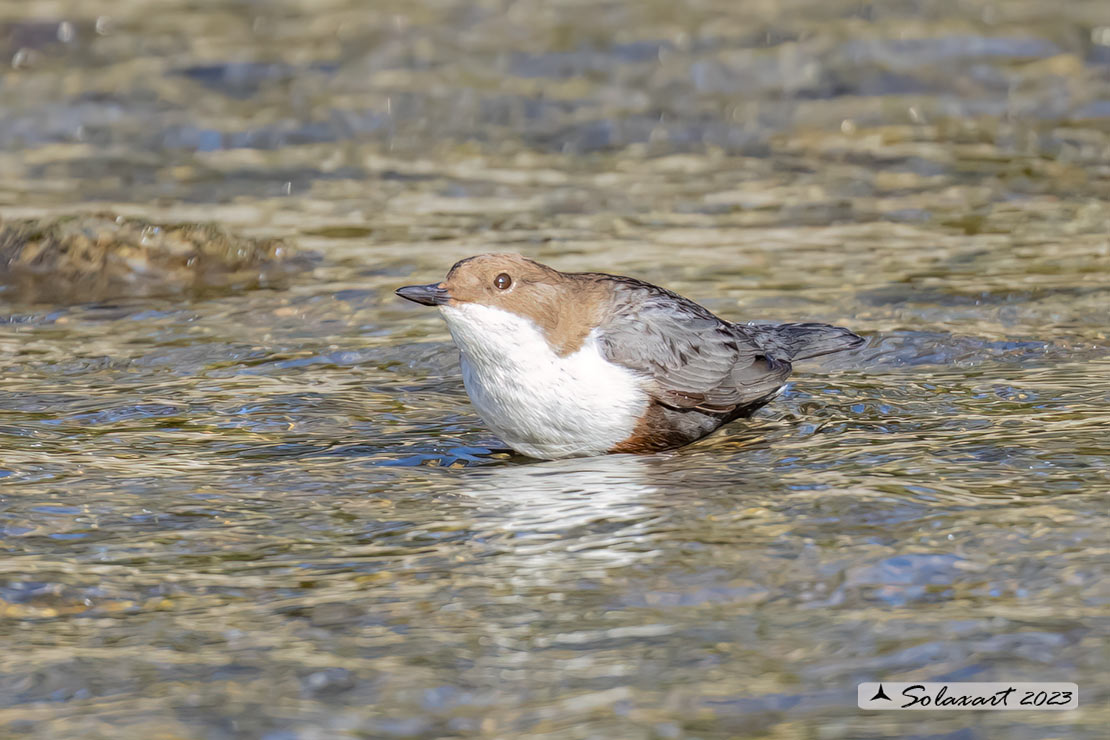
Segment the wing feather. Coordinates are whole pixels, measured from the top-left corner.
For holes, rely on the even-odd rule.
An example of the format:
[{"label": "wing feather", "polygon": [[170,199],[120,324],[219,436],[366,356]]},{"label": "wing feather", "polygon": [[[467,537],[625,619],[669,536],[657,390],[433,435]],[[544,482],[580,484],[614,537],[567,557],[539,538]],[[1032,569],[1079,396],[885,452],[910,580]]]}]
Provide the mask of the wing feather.
[{"label": "wing feather", "polygon": [[675,409],[695,409],[709,413],[725,414],[771,395],[782,385],[792,369],[789,361],[770,356],[745,327],[724,322],[702,307],[669,291],[628,278],[612,278],[616,308],[599,327],[599,342],[606,359],[650,377],[655,401]]}]

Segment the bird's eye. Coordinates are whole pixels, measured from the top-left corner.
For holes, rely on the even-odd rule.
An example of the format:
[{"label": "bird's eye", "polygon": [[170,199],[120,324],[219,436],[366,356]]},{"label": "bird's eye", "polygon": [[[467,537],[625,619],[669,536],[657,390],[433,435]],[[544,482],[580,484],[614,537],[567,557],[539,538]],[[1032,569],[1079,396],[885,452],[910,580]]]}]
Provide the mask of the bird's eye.
[{"label": "bird's eye", "polygon": [[500,290],[507,290],[512,284],[512,278],[506,273],[500,273],[494,279],[493,283],[496,288]]}]

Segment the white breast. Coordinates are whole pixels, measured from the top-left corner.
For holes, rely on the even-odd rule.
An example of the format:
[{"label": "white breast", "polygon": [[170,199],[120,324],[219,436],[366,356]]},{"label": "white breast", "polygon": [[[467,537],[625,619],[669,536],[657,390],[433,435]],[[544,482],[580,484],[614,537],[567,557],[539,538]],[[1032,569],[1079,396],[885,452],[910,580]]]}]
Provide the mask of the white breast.
[{"label": "white breast", "polygon": [[530,319],[499,309],[471,303],[440,307],[461,354],[464,384],[474,406],[490,428],[514,450],[534,458],[556,458],[602,454],[630,436],[648,404],[648,396],[642,389],[642,379],[632,371],[607,361],[600,352],[596,336],[592,332],[577,351],[562,358],[555,353],[539,328]]}]

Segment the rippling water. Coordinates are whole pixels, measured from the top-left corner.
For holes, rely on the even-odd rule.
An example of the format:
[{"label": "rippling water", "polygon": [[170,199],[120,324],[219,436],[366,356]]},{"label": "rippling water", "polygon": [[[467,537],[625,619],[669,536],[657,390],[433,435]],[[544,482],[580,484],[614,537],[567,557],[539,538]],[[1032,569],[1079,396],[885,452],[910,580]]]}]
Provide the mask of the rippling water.
[{"label": "rippling water", "polygon": [[[1110,459],[1110,21],[1103,3],[823,3],[284,2],[0,4],[0,217],[17,218],[108,211],[164,222],[214,221],[241,234],[288,239],[320,257],[286,285],[105,299],[0,289],[0,736],[47,738],[590,737],[621,738],[1101,738],[1106,729]],[[450,339],[436,314],[393,297],[395,286],[438,279],[456,258],[494,249],[519,251],[561,267],[633,274],[682,292],[731,320],[820,320],[849,326],[869,338],[861,351],[801,365],[786,394],[751,420],[676,453],[538,463],[504,453],[467,404]],[[855,709],[855,684],[871,680],[1077,681],[1082,709],[1067,713],[865,713]]]}]

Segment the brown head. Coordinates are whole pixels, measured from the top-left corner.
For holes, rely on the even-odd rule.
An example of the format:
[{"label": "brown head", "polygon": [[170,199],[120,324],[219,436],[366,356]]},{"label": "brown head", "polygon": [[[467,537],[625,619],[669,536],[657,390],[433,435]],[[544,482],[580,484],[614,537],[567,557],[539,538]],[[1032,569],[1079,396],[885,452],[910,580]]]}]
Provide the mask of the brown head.
[{"label": "brown head", "polygon": [[564,273],[516,254],[482,254],[461,260],[452,267],[444,281],[435,284],[410,286],[397,289],[397,295],[420,304],[456,306],[468,303],[476,303],[514,313],[528,318],[541,328],[549,341],[561,355],[575,351],[592,328],[596,326],[607,290],[604,286],[583,276]]}]

